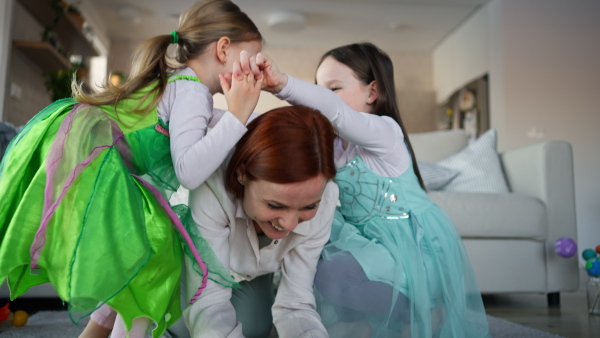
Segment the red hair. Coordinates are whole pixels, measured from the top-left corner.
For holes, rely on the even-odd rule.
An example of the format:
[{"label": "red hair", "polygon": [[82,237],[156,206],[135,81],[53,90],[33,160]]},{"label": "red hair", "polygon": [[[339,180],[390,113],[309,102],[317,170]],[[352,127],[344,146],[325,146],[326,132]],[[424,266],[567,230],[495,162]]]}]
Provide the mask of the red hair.
[{"label": "red hair", "polygon": [[308,107],[296,105],[277,108],[269,111],[256,118],[247,126],[248,130],[238,142],[227,168],[225,182],[227,189],[240,199],[243,197],[243,187],[238,181],[238,173],[250,180],[260,179],[278,184],[292,183],[304,181],[322,174],[327,179],[334,179],[336,172],[333,157],[333,142],[336,135],[330,122],[319,112]]}]

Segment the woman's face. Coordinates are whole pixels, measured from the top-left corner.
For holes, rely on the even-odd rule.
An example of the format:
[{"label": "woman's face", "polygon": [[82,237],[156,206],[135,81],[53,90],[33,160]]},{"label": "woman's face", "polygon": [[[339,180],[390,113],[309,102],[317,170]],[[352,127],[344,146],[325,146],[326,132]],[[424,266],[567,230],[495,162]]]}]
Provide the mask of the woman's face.
[{"label": "woman's face", "polygon": [[316,74],[316,78],[317,84],[331,90],[335,93],[349,106],[356,111],[370,113],[372,112],[372,104],[376,98],[371,88],[371,85],[366,85],[356,77],[354,72],[351,68],[328,55],[323,61],[318,68]]},{"label": "woman's face", "polygon": [[258,234],[264,233],[268,237],[272,239],[281,239],[296,228],[300,223],[311,219],[316,215],[327,181],[323,175],[319,175],[304,181],[295,183],[283,184],[274,183],[263,180],[256,180],[252,181],[242,178],[244,188],[243,207],[248,217],[252,219]]}]

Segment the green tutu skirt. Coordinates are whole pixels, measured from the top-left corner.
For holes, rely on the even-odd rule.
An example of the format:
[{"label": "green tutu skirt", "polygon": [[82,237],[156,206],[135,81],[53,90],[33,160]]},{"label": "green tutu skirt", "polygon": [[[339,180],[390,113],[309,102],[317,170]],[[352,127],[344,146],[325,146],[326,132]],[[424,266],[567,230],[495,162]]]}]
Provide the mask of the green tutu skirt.
[{"label": "green tutu skirt", "polygon": [[10,144],[0,166],[0,283],[6,279],[13,299],[23,294],[32,286],[51,282],[61,299],[68,303],[70,319],[75,323],[106,303],[120,314],[128,330],[134,318],[147,317],[154,322],[153,336],[159,336],[181,316],[180,283],[183,255],[188,253],[196,263],[197,272],[221,284],[232,287],[236,286],[209,247],[203,240],[184,205],[172,207],[166,201],[178,185],[173,169],[169,147],[168,127],[159,121],[156,112],[127,119],[128,115],[112,107],[99,107],[76,104],[73,100],[65,99],[50,105],[29,122]]}]

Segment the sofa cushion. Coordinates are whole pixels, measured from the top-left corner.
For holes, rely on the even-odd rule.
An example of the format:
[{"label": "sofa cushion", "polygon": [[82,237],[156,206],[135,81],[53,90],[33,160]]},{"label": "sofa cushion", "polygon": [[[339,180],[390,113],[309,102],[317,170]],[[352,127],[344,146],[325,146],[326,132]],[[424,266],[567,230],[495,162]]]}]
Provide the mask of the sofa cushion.
[{"label": "sofa cushion", "polygon": [[545,205],[538,199],[524,195],[513,193],[482,193],[439,191],[432,191],[427,194],[433,201],[445,211],[455,224],[462,238],[524,238],[542,240],[546,238],[548,225],[546,215]]},{"label": "sofa cushion", "polygon": [[436,162],[458,152],[467,146],[467,136],[464,130],[445,130],[443,131],[439,131],[420,133],[409,133],[409,138],[414,152],[418,161],[429,162]]},{"label": "sofa cushion", "polygon": [[459,175],[457,176],[444,187],[444,190],[450,191],[477,192],[504,193],[509,191],[497,150],[496,130],[493,128],[484,133],[474,142],[459,152],[437,163],[438,164],[459,171]]},{"label": "sofa cushion", "polygon": [[425,186],[427,190],[441,190],[445,186],[455,177],[459,174],[459,171],[439,165],[434,163],[424,162],[418,162],[419,170]]}]

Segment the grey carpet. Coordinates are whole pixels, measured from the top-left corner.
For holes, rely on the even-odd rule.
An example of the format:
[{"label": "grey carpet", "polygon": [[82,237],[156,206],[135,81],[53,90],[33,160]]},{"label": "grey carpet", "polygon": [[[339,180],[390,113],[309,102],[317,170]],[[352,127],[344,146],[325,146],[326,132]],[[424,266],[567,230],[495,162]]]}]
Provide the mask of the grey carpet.
[{"label": "grey carpet", "polygon": [[[66,311],[43,311],[32,315],[27,324],[23,327],[17,328],[13,327],[4,332],[0,333],[1,338],[61,338],[78,337],[87,323],[88,318],[82,320],[78,326],[73,325],[68,318]],[[490,330],[490,334],[495,338],[561,338],[561,336],[526,327],[506,320],[494,317],[488,316]]]},{"label": "grey carpet", "polygon": [[36,313],[31,316],[25,326],[21,327],[12,327],[0,334],[0,337],[5,338],[31,338],[61,338],[78,337],[89,320],[89,316],[81,320],[77,326],[71,322],[66,311],[42,311]]}]

